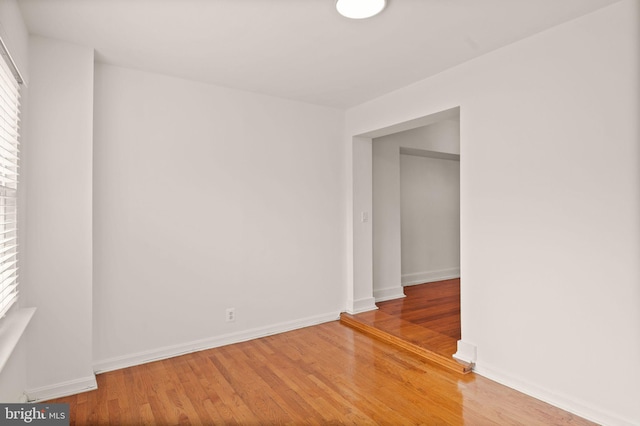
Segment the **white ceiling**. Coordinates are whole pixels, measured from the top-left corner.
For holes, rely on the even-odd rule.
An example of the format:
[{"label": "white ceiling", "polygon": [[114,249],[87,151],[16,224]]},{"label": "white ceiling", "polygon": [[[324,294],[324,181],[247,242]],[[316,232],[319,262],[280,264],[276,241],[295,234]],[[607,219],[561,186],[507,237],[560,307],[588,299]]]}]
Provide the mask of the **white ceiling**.
[{"label": "white ceiling", "polygon": [[383,13],[369,20],[347,20],[335,12],[335,0],[18,0],[29,32],[95,48],[98,61],[317,104],[343,108],[353,106],[435,74],[462,62],[612,3],[619,0],[390,0]]}]

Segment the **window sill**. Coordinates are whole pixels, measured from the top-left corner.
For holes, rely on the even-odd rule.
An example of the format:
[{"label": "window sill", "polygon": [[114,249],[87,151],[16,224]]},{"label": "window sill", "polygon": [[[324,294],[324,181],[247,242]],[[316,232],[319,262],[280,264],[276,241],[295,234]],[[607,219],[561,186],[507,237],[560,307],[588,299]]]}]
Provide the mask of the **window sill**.
[{"label": "window sill", "polygon": [[37,308],[18,308],[10,311],[0,323],[0,371],[2,371],[7,362],[18,343]]}]

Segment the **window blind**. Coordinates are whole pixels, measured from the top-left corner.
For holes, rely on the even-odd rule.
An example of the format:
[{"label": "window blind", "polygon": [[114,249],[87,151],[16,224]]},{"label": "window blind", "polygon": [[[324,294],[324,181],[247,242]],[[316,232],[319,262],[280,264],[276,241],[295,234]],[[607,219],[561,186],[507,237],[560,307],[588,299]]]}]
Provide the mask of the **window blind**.
[{"label": "window blind", "polygon": [[0,318],[4,316],[11,306],[16,302],[18,295],[18,260],[17,217],[17,197],[19,158],[19,112],[20,86],[7,62],[8,56],[2,44],[2,54],[3,58],[0,62]]}]

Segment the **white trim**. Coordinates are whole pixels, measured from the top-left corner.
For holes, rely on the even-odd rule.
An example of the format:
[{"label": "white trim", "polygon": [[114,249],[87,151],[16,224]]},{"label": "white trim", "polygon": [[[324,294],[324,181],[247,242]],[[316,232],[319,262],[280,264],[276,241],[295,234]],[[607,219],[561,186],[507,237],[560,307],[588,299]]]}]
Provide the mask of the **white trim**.
[{"label": "white trim", "polygon": [[541,388],[526,381],[512,376],[497,369],[483,365],[475,365],[474,372],[484,377],[511,388],[537,399],[596,423],[606,425],[629,426],[638,425],[633,420],[620,418],[619,415],[604,410],[594,409],[592,404],[577,400],[567,395]]},{"label": "white trim", "polygon": [[476,346],[467,342],[461,340],[457,340],[457,353],[453,354],[453,358],[470,364],[475,364],[477,357],[477,350]]},{"label": "white trim", "polygon": [[357,300],[348,302],[347,313],[354,315],[360,313],[374,310],[378,309],[375,303],[375,299],[373,297]]},{"label": "white trim", "polygon": [[170,358],[194,352],[218,347],[250,340],[332,321],[339,320],[339,312],[334,312],[305,318],[247,330],[170,346],[98,361],[94,363],[94,370],[97,374]]},{"label": "white trim", "polygon": [[458,267],[456,268],[452,268],[440,270],[431,271],[427,271],[418,273],[408,274],[402,275],[401,281],[403,286],[408,286],[444,280],[449,279],[460,278],[460,268]]},{"label": "white trim", "polygon": [[23,335],[28,325],[36,310],[36,308],[25,308],[17,309],[15,305],[0,323],[0,372],[3,369],[20,339]]},{"label": "white trim", "polygon": [[95,375],[91,375],[86,377],[56,384],[33,389],[29,389],[25,391],[28,401],[35,402],[68,396],[96,389],[98,388]]},{"label": "white trim", "polygon": [[402,287],[397,287],[395,288],[389,288],[377,290],[374,290],[375,303],[391,300],[402,298],[406,297],[404,291]]}]

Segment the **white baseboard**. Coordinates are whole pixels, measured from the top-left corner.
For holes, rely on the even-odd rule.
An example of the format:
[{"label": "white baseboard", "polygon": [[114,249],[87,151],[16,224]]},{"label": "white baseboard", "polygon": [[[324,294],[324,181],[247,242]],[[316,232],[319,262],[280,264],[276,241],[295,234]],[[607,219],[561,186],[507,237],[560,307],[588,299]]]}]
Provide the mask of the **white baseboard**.
[{"label": "white baseboard", "polygon": [[477,350],[476,346],[467,342],[461,340],[457,340],[457,350],[455,354],[453,354],[453,358],[454,358],[472,365],[475,364],[477,356]]},{"label": "white baseboard", "polygon": [[29,402],[37,402],[57,398],[63,397],[97,389],[97,382],[94,374],[86,377],[69,381],[47,386],[31,389],[24,391]]},{"label": "white baseboard", "polygon": [[402,287],[398,287],[394,288],[391,288],[376,290],[373,292],[376,303],[406,297],[404,291]]},{"label": "white baseboard", "polygon": [[456,278],[460,278],[460,268],[458,267],[456,268],[452,268],[440,270],[430,271],[426,271],[418,273],[408,274],[402,275],[401,281],[403,286],[408,286],[443,280]]},{"label": "white baseboard", "polygon": [[638,424],[632,420],[620,418],[617,414],[594,408],[592,404],[578,401],[569,396],[544,389],[520,379],[513,377],[498,370],[482,365],[475,365],[473,372],[508,387],[516,390],[537,399],[601,425],[633,426]]},{"label": "white baseboard", "polygon": [[152,350],[98,361],[94,363],[94,370],[96,374],[143,364],[199,351],[241,342],[302,328],[327,322],[338,320],[340,314],[336,312],[304,318],[297,320],[280,323],[269,326],[251,329],[244,331],[218,336]]},{"label": "white baseboard", "polygon": [[361,299],[353,301],[348,301],[347,306],[347,310],[346,308],[347,313],[354,315],[360,313],[378,309],[375,303],[376,301],[374,297],[369,298]]}]

